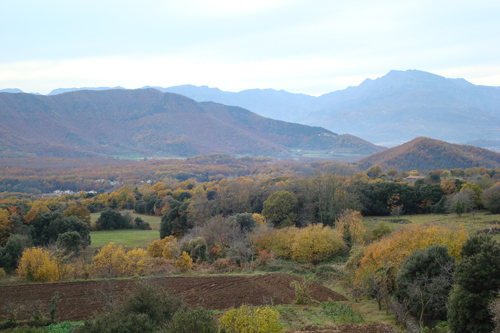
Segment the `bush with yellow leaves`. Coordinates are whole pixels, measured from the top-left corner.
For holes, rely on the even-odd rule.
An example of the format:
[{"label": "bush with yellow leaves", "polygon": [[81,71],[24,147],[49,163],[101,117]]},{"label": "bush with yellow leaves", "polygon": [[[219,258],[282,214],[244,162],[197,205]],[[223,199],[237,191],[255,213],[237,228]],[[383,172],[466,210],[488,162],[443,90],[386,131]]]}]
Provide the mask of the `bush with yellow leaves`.
[{"label": "bush with yellow leaves", "polygon": [[71,268],[62,261],[61,258],[56,258],[50,251],[40,248],[32,247],[24,250],[20,259],[17,272],[20,278],[28,281],[45,282],[62,280],[69,275]]},{"label": "bush with yellow leaves", "polygon": [[112,242],[101,248],[97,254],[93,258],[94,268],[98,276],[111,277],[145,275],[147,271],[146,264],[147,253],[146,250],[134,248],[133,250],[127,251],[121,245],[117,247],[115,243]]},{"label": "bush with yellow leaves", "polygon": [[243,305],[238,309],[231,309],[228,311],[219,319],[220,329],[224,329],[228,333],[279,333],[284,332],[284,327],[279,322],[279,312],[268,306],[251,308],[247,305]]},{"label": "bush with yellow leaves", "polygon": [[273,254],[284,259],[292,259],[304,263],[311,263],[316,264],[320,262],[328,260],[338,254],[344,245],[342,234],[336,230],[321,224],[311,225],[304,228],[291,227],[280,229],[268,229],[264,232],[260,231],[255,232],[251,238],[257,248],[263,250],[272,251]]},{"label": "bush with yellow leaves", "polygon": [[185,273],[190,269],[191,269],[193,263],[192,258],[186,253],[188,252],[183,251],[181,256],[177,259],[175,263],[175,267]]},{"label": "bush with yellow leaves", "polygon": [[147,253],[152,257],[163,257],[167,259],[176,259],[179,255],[179,247],[177,243],[177,239],[172,235],[148,244],[147,249]]},{"label": "bush with yellow leaves", "polygon": [[416,249],[422,249],[428,246],[436,244],[447,246],[449,254],[459,260],[459,256],[462,246],[467,239],[467,233],[462,229],[456,230],[445,227],[432,224],[417,224],[406,226],[398,230],[376,242],[364,248],[363,255],[355,272],[355,278],[364,276],[370,272],[374,272],[381,268],[391,268],[389,278],[393,282],[405,259]]}]

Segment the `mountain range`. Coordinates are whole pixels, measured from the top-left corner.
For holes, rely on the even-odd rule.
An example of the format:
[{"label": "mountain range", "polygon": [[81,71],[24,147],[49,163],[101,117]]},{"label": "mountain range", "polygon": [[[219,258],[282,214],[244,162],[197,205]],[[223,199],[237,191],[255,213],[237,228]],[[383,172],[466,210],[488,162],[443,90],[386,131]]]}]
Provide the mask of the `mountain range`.
[{"label": "mountain range", "polygon": [[365,156],[385,149],[351,135],[339,135],[327,129],[265,118],[240,107],[224,105],[212,102],[200,103],[179,94],[163,93],[156,89],[127,90],[123,89],[79,90],[48,96],[20,93],[0,93],[0,156],[5,157],[48,156],[65,157],[112,156],[131,158],[150,156],[162,157],[173,156],[188,156],[211,153],[226,153],[236,155],[287,157],[299,156],[349,158]]},{"label": "mountain range", "polygon": [[[463,79],[450,79],[427,72],[415,70],[399,71],[393,70],[378,79],[366,79],[360,85],[328,93],[317,97],[304,94],[291,93],[283,90],[265,89],[251,89],[238,92],[228,92],[205,86],[185,85],[165,88],[161,87],[145,87],[167,92],[180,94],[199,102],[208,101],[245,108],[262,116],[284,121],[322,127],[336,133],[348,133],[383,146],[395,146],[421,136],[457,143],[470,143],[474,145],[480,145],[486,141],[490,143],[489,149],[500,150],[500,143],[491,146],[496,140],[500,140],[500,87],[483,86],[475,85]],[[98,88],[76,88],[54,89],[49,95],[82,89],[93,90],[112,89],[104,87]]]}]

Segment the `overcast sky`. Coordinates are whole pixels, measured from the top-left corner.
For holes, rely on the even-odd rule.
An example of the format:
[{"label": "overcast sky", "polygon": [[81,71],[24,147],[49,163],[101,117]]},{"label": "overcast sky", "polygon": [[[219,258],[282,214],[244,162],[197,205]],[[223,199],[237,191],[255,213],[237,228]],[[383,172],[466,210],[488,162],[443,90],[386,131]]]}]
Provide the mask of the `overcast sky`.
[{"label": "overcast sky", "polygon": [[56,88],[73,87],[122,86],[128,88],[136,88],[148,85],[165,87],[184,84],[206,85],[232,91],[254,88],[271,88],[316,95],[360,84],[364,79],[380,77],[392,69],[418,69],[453,78],[464,78],[475,84],[500,86],[500,0],[453,1],[425,0],[370,1],[230,0],[200,1],[190,0],[94,1],[62,0],[58,1],[0,0],[0,88],[19,88],[27,92],[47,93]]}]

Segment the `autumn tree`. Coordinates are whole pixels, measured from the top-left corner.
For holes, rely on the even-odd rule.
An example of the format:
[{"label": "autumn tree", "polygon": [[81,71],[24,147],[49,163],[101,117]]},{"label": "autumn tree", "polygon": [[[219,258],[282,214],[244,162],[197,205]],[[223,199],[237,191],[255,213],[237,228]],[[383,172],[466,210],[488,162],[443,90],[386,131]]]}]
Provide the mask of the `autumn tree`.
[{"label": "autumn tree", "polygon": [[367,272],[373,272],[382,267],[391,267],[390,277],[393,282],[396,278],[397,273],[407,257],[417,249],[422,249],[430,245],[437,244],[443,245],[448,247],[448,253],[452,256],[458,259],[463,244],[467,238],[467,234],[462,230],[455,230],[440,226],[429,224],[419,224],[415,225],[408,225],[373,243],[366,247],[363,252],[363,257],[360,262],[359,268],[355,271],[355,277],[362,276]]},{"label": "autumn tree", "polygon": [[383,172],[381,167],[377,165],[376,165],[369,168],[366,173],[368,176],[369,177],[373,179],[378,177]]},{"label": "autumn tree", "polygon": [[123,246],[117,246],[112,242],[101,248],[97,254],[93,258],[93,264],[95,269],[100,276],[107,277],[132,276],[140,276],[146,274],[146,264],[147,252],[143,249],[139,249],[135,248],[126,252]]},{"label": "autumn tree", "polygon": [[404,205],[400,203],[400,196],[399,194],[395,194],[390,197],[388,201],[388,209],[390,209],[390,214],[393,216],[397,216],[398,219],[403,212],[403,207]]},{"label": "autumn tree", "polygon": [[17,269],[17,273],[21,278],[29,281],[42,282],[56,281],[59,279],[59,275],[58,271],[59,269],[57,261],[53,260],[50,252],[44,249],[32,247],[24,250]]},{"label": "autumn tree", "polygon": [[497,214],[500,213],[500,184],[492,187],[484,191],[481,196],[481,199],[486,209],[493,214]]},{"label": "autumn tree", "polygon": [[364,240],[363,237],[366,232],[362,222],[362,216],[360,212],[347,209],[342,212],[339,217],[335,223],[335,227],[337,231],[341,234],[345,241],[349,246],[353,246],[357,244],[364,244]]},{"label": "autumn tree", "polygon": [[295,224],[296,218],[296,214],[293,212],[298,202],[297,198],[289,191],[277,191],[270,195],[264,203],[264,207],[262,213],[268,221],[273,222],[277,226],[290,226]]},{"label": "autumn tree", "polygon": [[0,246],[2,246],[6,244],[9,237],[14,226],[12,222],[9,218],[10,215],[8,210],[0,208]]},{"label": "autumn tree", "polygon": [[81,205],[77,204],[77,205],[70,206],[67,210],[64,211],[63,215],[66,217],[74,216],[78,218],[81,221],[87,224],[90,229],[91,225],[91,214],[89,210],[85,207]]}]

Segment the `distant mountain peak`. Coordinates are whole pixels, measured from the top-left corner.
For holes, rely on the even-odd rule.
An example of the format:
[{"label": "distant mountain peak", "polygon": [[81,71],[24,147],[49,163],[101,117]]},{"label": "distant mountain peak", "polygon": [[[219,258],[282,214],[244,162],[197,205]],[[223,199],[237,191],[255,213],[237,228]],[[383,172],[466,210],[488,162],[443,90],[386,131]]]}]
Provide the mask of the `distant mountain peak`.
[{"label": "distant mountain peak", "polygon": [[0,89],[0,94],[1,92],[12,93],[24,93],[21,89],[15,88],[8,88],[4,89]]}]

